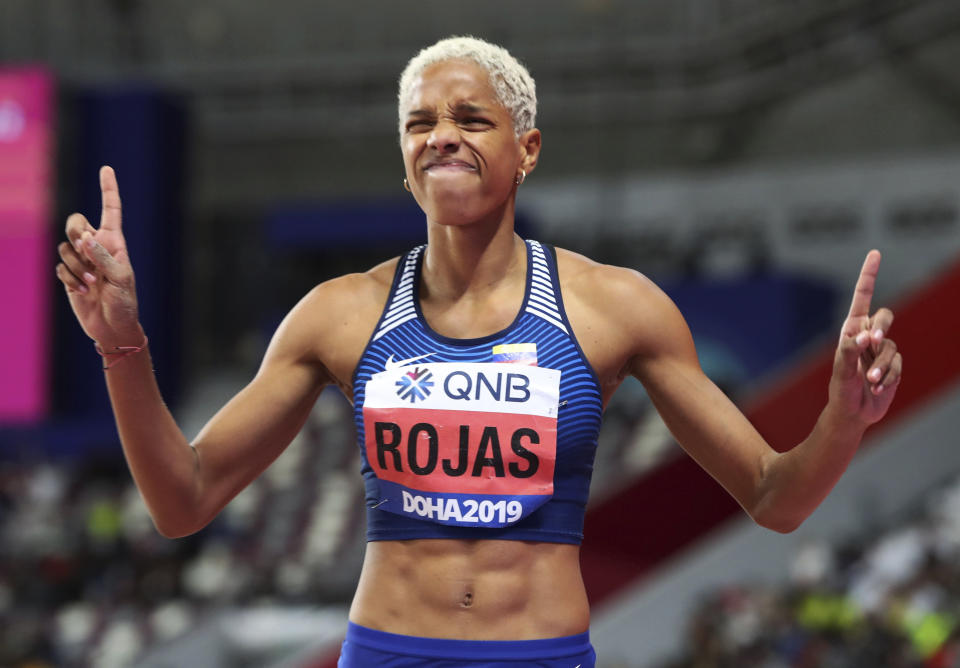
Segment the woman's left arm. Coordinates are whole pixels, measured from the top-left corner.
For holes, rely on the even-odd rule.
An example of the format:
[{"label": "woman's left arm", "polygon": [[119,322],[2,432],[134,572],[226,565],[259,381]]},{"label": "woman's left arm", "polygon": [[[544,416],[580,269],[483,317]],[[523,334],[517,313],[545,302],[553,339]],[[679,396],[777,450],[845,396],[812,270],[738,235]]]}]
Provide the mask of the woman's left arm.
[{"label": "woman's left arm", "polygon": [[635,350],[625,370],[640,380],[675,438],[700,465],[728,490],[759,525],[782,532],[790,532],[809,516],[832,489],[854,455],[866,428],[883,417],[892,401],[901,377],[902,357],[887,334],[894,314],[884,307],[871,316],[869,310],[880,261],[880,252],[871,251],[864,262],[836,352],[828,402],[807,438],[792,449],[781,454],[772,449],[738,409],[702,372],[686,322],[668,297],[648,284],[636,284],[633,289],[645,292],[643,323],[629,316],[619,323],[634,334]]}]

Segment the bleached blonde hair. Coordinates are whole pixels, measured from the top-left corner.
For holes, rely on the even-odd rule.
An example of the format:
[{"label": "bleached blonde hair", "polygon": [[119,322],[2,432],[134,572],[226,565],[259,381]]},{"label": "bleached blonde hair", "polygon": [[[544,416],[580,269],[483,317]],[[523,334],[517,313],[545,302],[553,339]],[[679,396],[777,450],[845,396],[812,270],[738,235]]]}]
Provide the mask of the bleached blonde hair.
[{"label": "bleached blonde hair", "polygon": [[498,99],[510,114],[517,137],[535,126],[537,104],[535,82],[525,67],[504,48],[471,36],[454,36],[439,41],[431,46],[425,48],[409,60],[399,79],[398,108],[401,136],[403,131],[404,111],[410,101],[414,81],[431,65],[452,60],[468,60],[474,62],[486,70]]}]

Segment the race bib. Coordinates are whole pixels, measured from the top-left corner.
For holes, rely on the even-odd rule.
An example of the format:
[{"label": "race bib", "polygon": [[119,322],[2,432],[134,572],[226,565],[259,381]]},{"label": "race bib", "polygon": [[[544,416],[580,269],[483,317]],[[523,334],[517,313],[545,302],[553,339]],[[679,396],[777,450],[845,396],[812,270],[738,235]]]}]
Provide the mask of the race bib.
[{"label": "race bib", "polygon": [[363,409],[366,458],[380,482],[381,497],[378,508],[414,518],[452,525],[498,527],[510,525],[529,515],[552,496],[556,451],[556,434],[560,371],[532,366],[484,363],[413,363],[374,374],[367,383]]}]

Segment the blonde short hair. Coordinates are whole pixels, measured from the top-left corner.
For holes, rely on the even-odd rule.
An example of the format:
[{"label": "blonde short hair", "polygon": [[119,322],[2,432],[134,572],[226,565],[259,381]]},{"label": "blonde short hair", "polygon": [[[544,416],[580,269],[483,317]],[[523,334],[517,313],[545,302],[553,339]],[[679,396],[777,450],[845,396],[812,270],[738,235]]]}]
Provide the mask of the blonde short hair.
[{"label": "blonde short hair", "polygon": [[414,81],[430,65],[453,60],[471,60],[489,72],[490,81],[500,102],[510,114],[517,137],[535,126],[537,101],[535,83],[527,69],[504,48],[471,36],[456,36],[441,40],[431,46],[425,48],[409,60],[399,79],[398,106],[401,135],[404,121],[403,114],[404,108],[409,104]]}]

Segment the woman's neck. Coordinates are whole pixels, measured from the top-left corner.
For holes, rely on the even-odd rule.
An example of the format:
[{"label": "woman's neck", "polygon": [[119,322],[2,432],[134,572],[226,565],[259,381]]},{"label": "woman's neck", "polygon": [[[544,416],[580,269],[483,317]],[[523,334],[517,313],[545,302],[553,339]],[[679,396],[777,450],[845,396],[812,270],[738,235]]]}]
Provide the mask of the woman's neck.
[{"label": "woman's neck", "polygon": [[513,216],[503,217],[495,224],[477,224],[458,226],[428,223],[428,242],[422,272],[421,289],[426,288],[431,297],[447,300],[455,300],[471,292],[490,289],[505,280],[524,278],[526,251],[523,241],[513,230]]}]

